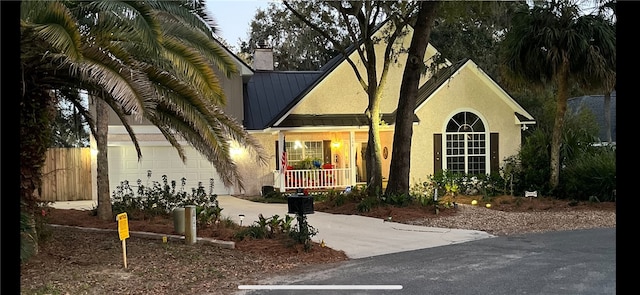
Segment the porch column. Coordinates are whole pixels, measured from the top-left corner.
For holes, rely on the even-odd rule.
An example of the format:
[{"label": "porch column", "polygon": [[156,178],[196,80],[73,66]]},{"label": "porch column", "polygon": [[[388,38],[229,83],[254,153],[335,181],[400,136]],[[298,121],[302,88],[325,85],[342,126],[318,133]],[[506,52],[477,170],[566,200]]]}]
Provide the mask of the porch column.
[{"label": "porch column", "polygon": [[349,134],[349,144],[350,148],[349,161],[349,168],[350,166],[349,173],[349,182],[352,187],[354,187],[356,183],[356,163],[355,156],[357,151],[355,145],[355,131],[350,131]]},{"label": "porch column", "polygon": [[280,192],[285,192],[285,177],[283,172],[282,161],[284,151],[285,147],[284,140],[285,142],[285,137],[283,132],[279,130],[278,135],[278,148],[279,154],[275,156],[278,158],[279,168],[280,166],[279,173],[279,188]]}]

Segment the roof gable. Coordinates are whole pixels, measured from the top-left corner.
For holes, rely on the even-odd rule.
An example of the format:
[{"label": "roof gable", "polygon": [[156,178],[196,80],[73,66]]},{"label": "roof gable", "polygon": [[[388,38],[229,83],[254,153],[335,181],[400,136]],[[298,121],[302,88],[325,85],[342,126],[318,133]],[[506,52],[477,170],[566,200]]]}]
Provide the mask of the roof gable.
[{"label": "roof gable", "polygon": [[421,86],[418,92],[418,97],[416,103],[416,111],[420,109],[433,95],[443,87],[444,87],[447,81],[454,77],[464,69],[469,69],[480,79],[486,84],[498,93],[498,97],[513,109],[515,118],[517,124],[535,124],[534,118],[523,108],[486,73],[480,69],[478,65],[470,59],[463,59],[447,67],[442,69],[435,74],[426,82]]},{"label": "roof gable", "polygon": [[[339,114],[361,114],[365,112],[368,104],[368,95],[357,80],[352,67],[341,53],[323,67],[321,76],[297,97],[289,109],[284,111],[281,117],[273,123],[273,126],[282,127],[282,123],[290,116],[295,114],[300,115],[306,114],[310,115]],[[382,101],[381,112],[390,114],[396,111],[401,79],[406,59],[406,52],[401,55],[396,61],[392,63],[387,78],[387,86],[383,94],[386,98]],[[396,40],[397,45],[401,43],[404,48],[409,46],[413,29],[408,25],[408,34]],[[359,56],[353,45],[350,49],[350,58],[357,66],[362,67]],[[425,62],[430,62],[431,57],[439,52],[429,43],[425,57]],[[386,46],[383,42],[376,45],[377,57],[382,58]],[[378,62],[379,74],[383,63]]]},{"label": "roof gable", "polygon": [[[330,61],[319,71],[298,72],[256,71],[253,77],[245,86],[245,127],[250,130],[263,130],[271,127],[334,126],[366,126],[367,121],[364,112],[366,108],[366,103],[358,102],[360,106],[354,108],[353,104],[349,104],[354,97],[349,88],[352,82],[333,77],[334,71],[342,65],[351,71],[350,79],[355,79],[350,66],[344,56],[340,54]],[[447,61],[442,69],[425,81],[419,89],[417,101],[414,113],[420,108],[452,78],[464,69],[469,69],[502,100],[513,110],[515,124],[535,124],[534,118],[470,59],[465,59],[453,64]],[[395,116],[397,101],[397,96],[391,109],[382,110],[384,121],[391,124],[395,123]],[[307,104],[306,111],[302,111],[299,107],[304,100],[309,98],[314,91],[316,98],[313,107]],[[359,60],[353,45],[348,49],[355,63]],[[438,51],[429,44],[430,54],[425,56],[425,62]],[[359,88],[360,96],[357,100],[366,99],[366,94],[362,94],[363,90]],[[334,81],[329,85],[322,85],[330,76]],[[326,111],[327,106],[340,110],[336,112]],[[398,94],[391,93],[389,97],[394,97]],[[414,116],[414,122],[419,122],[418,118]],[[412,28],[408,27],[410,31],[408,37],[412,32]],[[402,79],[400,74],[396,79]],[[400,84],[400,80],[394,82]]]}]

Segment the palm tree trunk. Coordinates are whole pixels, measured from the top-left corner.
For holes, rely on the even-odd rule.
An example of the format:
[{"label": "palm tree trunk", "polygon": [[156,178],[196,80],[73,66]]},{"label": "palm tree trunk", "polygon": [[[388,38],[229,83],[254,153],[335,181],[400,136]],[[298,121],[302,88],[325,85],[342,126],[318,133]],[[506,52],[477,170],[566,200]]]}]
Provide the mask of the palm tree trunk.
[{"label": "palm tree trunk", "polygon": [[423,61],[427,46],[429,42],[431,29],[434,19],[436,9],[438,2],[425,1],[420,3],[420,8],[414,28],[414,31],[408,53],[407,63],[405,67],[400,91],[394,136],[389,178],[385,194],[403,194],[409,192],[410,163],[413,120],[413,116],[418,93],[419,82],[424,65]]},{"label": "palm tree trunk", "polygon": [[562,145],[562,135],[564,124],[564,119],[567,107],[568,94],[569,82],[568,84],[569,72],[569,61],[565,58],[558,71],[556,79],[558,90],[556,100],[556,110],[555,119],[552,136],[550,159],[550,187],[552,191],[557,187],[559,183],[560,167],[561,163],[560,158],[560,153]]},{"label": "palm tree trunk", "polygon": [[26,84],[20,107],[20,198],[25,206],[23,209],[30,214],[36,207],[40,197],[35,194],[40,189],[42,178],[42,168],[46,159],[46,152],[50,145],[52,132],[52,122],[55,116],[55,100],[52,93],[48,90],[39,89],[27,81],[22,81]]},{"label": "palm tree trunk", "polygon": [[107,141],[108,129],[109,107],[102,99],[94,97],[96,109],[96,142],[98,151],[97,158],[97,171],[98,217],[103,220],[113,220],[113,215],[109,190],[108,165]]},{"label": "palm tree trunk", "polygon": [[[40,198],[39,193],[42,181],[42,168],[46,159],[46,153],[52,138],[52,123],[55,117],[55,96],[52,92],[38,85],[36,75],[24,75],[28,78],[19,85],[25,88],[20,89],[23,94],[19,105],[20,135],[20,193],[21,214],[25,214],[28,230],[21,232],[21,241],[27,249],[29,256],[37,254],[39,250],[37,229],[35,225],[35,216]],[[29,241],[22,240],[27,237]]]}]

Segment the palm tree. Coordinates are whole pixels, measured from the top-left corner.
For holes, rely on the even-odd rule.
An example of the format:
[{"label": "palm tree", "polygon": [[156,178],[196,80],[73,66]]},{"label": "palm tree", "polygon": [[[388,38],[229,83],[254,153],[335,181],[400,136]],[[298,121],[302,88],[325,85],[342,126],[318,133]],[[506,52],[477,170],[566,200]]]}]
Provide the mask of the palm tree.
[{"label": "palm tree", "polygon": [[[603,85],[604,91],[604,115],[606,132],[604,140],[608,143],[612,143],[611,124],[611,92],[616,89],[615,76],[614,74],[612,84],[610,83]],[[613,24],[614,31],[616,28],[616,24],[615,20],[616,16],[616,0],[603,0],[600,4],[598,12],[600,16],[601,15],[605,16],[611,14],[610,20]],[[615,68],[615,63],[612,67]]]},{"label": "palm tree", "polygon": [[[21,144],[21,197],[31,208],[38,200],[33,194],[40,182],[40,170],[46,151],[50,116],[45,110],[56,108],[52,92],[60,89],[86,89],[93,97],[105,102],[118,116],[127,130],[140,156],[139,146],[131,127],[127,122],[127,113],[135,119],[145,119],[157,126],[165,137],[176,149],[182,159],[187,159],[177,139],[184,139],[208,159],[215,167],[226,185],[235,184],[242,188],[243,184],[234,162],[229,156],[230,141],[236,141],[254,152],[259,163],[266,163],[266,159],[258,142],[250,136],[236,120],[220,111],[226,100],[214,69],[219,69],[228,78],[236,73],[235,65],[214,40],[210,26],[184,3],[171,1],[49,1],[24,1],[21,11],[23,91],[21,113],[21,135],[27,135]],[[99,210],[102,219],[112,219],[109,193],[98,198],[99,205],[109,210]],[[96,136],[97,129],[88,111],[78,101],[79,112],[87,117],[92,133]],[[98,165],[107,166],[105,160]]]},{"label": "palm tree", "polygon": [[570,84],[577,83],[585,90],[597,90],[604,83],[615,80],[615,60],[616,56],[615,43],[615,31],[609,22],[597,15],[580,15],[578,5],[564,1],[550,1],[538,6],[521,10],[514,15],[512,28],[507,32],[503,45],[503,64],[504,76],[512,82],[532,83],[537,86],[552,85],[556,92],[556,110],[552,135],[550,158],[550,186],[552,190],[558,186],[560,167],[560,152],[562,144],[562,132],[569,94]]}]

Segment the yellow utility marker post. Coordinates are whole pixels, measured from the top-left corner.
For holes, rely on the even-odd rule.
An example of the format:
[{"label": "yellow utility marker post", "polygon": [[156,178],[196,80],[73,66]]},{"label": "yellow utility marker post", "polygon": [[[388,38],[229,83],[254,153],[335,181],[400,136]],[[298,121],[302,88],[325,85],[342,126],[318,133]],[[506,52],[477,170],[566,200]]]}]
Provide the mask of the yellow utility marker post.
[{"label": "yellow utility marker post", "polygon": [[123,256],[124,266],[125,270],[127,268],[126,247],[126,239],[129,238],[129,233],[128,222],[127,213],[125,212],[126,213],[121,213],[116,216],[116,219],[118,223],[118,229],[119,237],[122,242]]}]

